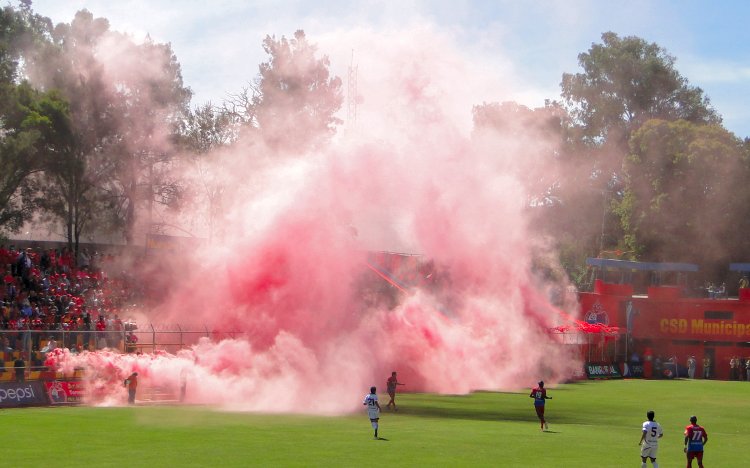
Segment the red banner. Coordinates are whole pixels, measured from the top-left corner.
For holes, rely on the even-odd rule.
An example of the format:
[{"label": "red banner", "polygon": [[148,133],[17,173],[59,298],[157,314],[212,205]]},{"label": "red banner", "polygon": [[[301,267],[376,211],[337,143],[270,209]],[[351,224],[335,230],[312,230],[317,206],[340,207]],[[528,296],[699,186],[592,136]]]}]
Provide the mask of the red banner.
[{"label": "red banner", "polygon": [[78,404],[83,403],[84,393],[84,386],[82,381],[74,381],[54,380],[54,381],[45,381],[45,387],[51,405]]}]

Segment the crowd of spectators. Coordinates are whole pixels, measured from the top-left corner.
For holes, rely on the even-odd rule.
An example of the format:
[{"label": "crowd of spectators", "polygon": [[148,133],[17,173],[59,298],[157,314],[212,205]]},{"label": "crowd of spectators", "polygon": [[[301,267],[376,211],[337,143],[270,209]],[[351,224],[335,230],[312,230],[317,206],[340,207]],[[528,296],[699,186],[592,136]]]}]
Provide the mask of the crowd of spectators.
[{"label": "crowd of spectators", "polygon": [[711,299],[728,299],[726,284],[721,282],[721,285],[716,285],[710,281],[706,287],[707,296]]},{"label": "crowd of spectators", "polygon": [[77,260],[67,248],[57,249],[28,248],[17,250],[12,246],[0,245],[0,265],[4,265],[2,291],[0,295],[0,346],[5,353],[20,351],[35,365],[41,365],[42,354],[59,347],[69,348],[73,352],[106,348],[124,349],[133,334],[134,324],[124,322],[120,316],[123,306],[133,301],[134,292],[127,275],[109,275],[117,259],[113,254],[104,255],[82,249]]}]

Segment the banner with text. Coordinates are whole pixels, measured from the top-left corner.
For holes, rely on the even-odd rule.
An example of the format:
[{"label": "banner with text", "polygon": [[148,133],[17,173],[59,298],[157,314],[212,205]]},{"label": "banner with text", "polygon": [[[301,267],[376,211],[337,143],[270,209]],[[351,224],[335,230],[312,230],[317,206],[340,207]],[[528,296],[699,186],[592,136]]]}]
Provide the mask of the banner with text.
[{"label": "banner with text", "polygon": [[47,381],[44,383],[47,394],[51,405],[62,405],[66,404],[70,405],[83,403],[84,393],[84,386],[82,381],[73,381],[55,380],[53,381]]},{"label": "banner with text", "polygon": [[615,364],[601,363],[585,363],[585,370],[586,374],[589,379],[618,379],[623,377],[619,369],[619,366]]},{"label": "banner with text", "polygon": [[48,403],[42,383],[37,381],[30,382],[0,382],[0,408],[18,407],[25,406],[46,406]]}]

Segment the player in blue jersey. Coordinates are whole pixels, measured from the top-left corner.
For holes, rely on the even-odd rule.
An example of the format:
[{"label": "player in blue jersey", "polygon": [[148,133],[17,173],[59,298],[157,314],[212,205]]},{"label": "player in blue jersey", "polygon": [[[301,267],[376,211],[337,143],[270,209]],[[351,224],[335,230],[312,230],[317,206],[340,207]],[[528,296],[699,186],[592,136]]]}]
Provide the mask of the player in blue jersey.
[{"label": "player in blue jersey", "polygon": [[530,398],[534,398],[534,406],[541,425],[541,430],[544,431],[548,429],[548,426],[544,416],[545,408],[545,400],[553,397],[547,396],[543,381],[539,381],[537,387],[533,388],[529,396]]},{"label": "player in blue jersey", "polygon": [[372,386],[369,394],[364,397],[363,405],[367,406],[368,416],[371,422],[371,424],[374,430],[374,438],[378,440],[379,414],[381,410],[376,392],[376,387]]}]

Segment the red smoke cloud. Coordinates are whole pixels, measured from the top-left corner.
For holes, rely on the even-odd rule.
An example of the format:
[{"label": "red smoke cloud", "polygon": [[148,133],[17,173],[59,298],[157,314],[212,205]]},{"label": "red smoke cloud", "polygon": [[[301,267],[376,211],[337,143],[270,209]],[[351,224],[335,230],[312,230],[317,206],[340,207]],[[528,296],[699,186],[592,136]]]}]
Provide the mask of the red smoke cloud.
[{"label": "red smoke cloud", "polygon": [[[88,365],[100,402],[125,401],[125,391],[115,383],[137,369],[142,388],[177,387],[184,369],[189,369],[187,401],[244,410],[337,413],[357,410],[360,397],[374,384],[383,392],[386,379],[394,369],[409,390],[462,394],[477,389],[516,389],[529,386],[542,377],[553,381],[568,376],[575,362],[553,343],[546,331],[560,319],[545,297],[549,286],[534,276],[531,266],[532,251],[544,243],[529,232],[525,219],[529,204],[523,178],[527,168],[538,166],[536,146],[546,142],[473,139],[467,130],[472,124],[453,112],[456,103],[474,104],[461,99],[462,90],[472,88],[470,75],[456,76],[446,72],[446,63],[460,64],[456,71],[472,69],[452,50],[443,50],[427,42],[410,45],[418,54],[401,53],[396,63],[387,52],[389,44],[372,45],[370,67],[378,66],[376,75],[390,77],[376,84],[360,77],[360,92],[364,97],[359,124],[324,147],[307,154],[271,154],[255,141],[243,141],[229,160],[234,162],[226,183],[233,198],[224,218],[225,239],[188,258],[192,266],[182,272],[178,289],[147,317],[158,323],[202,323],[210,329],[241,331],[241,338],[216,342],[204,340],[177,355],[138,356],[95,353],[58,356],[60,365]],[[415,288],[397,295],[397,306],[390,308],[364,301],[357,286],[363,274],[373,282],[384,281],[366,268],[367,250],[389,250],[420,254],[436,263],[441,288]]]}]

